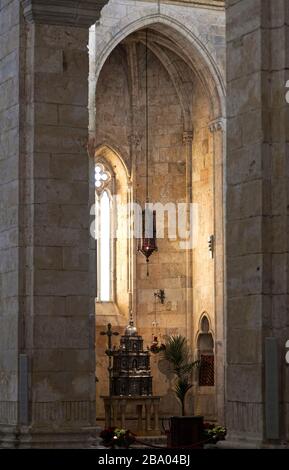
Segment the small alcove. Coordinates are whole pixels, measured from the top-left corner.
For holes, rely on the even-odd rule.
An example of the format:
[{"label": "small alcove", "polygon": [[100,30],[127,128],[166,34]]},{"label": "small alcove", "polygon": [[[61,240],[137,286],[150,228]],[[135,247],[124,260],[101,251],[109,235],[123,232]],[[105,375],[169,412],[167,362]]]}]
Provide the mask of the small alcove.
[{"label": "small alcove", "polygon": [[201,318],[200,325],[200,329],[197,340],[198,356],[200,361],[198,385],[201,387],[211,387],[215,385],[214,370],[214,342],[213,335],[210,330],[210,325],[208,317],[205,313]]}]

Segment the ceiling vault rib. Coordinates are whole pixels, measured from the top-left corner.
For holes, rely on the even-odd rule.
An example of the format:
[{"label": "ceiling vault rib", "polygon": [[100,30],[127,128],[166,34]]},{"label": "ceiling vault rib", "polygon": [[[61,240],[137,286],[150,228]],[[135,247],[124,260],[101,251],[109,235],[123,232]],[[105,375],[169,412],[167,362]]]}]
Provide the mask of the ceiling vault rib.
[{"label": "ceiling vault rib", "polygon": [[192,126],[192,115],[189,103],[190,103],[189,98],[186,93],[183,86],[181,79],[178,72],[176,68],[170,59],[165,52],[159,47],[155,43],[149,42],[148,46],[151,51],[157,58],[163,66],[169,75],[178,96],[181,107],[183,112],[184,124],[185,130],[190,130]]},{"label": "ceiling vault rib", "polygon": [[[199,80],[202,85],[204,93],[205,93],[209,101],[211,106],[212,113],[214,116],[214,110],[213,97],[214,93],[208,80],[205,79],[201,71],[201,67],[197,65],[194,61],[192,57],[186,54],[173,42],[168,38],[162,34],[157,33],[151,30],[150,31],[150,37],[152,42],[156,43],[160,46],[164,47],[168,49],[176,55],[187,64]],[[135,33],[135,40],[144,43],[145,39],[145,35],[143,31],[139,31]]]}]

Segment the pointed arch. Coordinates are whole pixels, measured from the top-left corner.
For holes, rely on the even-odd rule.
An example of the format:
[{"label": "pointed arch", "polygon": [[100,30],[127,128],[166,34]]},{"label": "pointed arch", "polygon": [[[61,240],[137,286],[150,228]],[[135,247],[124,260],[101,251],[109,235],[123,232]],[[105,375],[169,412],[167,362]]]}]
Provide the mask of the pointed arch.
[{"label": "pointed arch", "polygon": [[[197,335],[202,332],[203,333],[211,333],[213,336],[212,322],[209,314],[205,311],[203,311],[200,317],[199,321],[199,325]],[[204,329],[206,323],[208,326],[208,331],[205,331]]]},{"label": "pointed arch", "polygon": [[[107,181],[102,190],[98,192],[94,191],[94,198],[98,199],[100,222],[99,232],[101,236],[101,227],[103,224],[106,236],[104,243],[100,237],[100,242],[95,246],[96,252],[95,254],[97,271],[96,282],[98,293],[95,300],[99,302],[97,308],[97,314],[101,315],[110,313],[114,315],[122,315],[128,318],[129,302],[131,287],[131,241],[129,235],[130,223],[129,216],[127,212],[127,205],[131,199],[131,180],[130,173],[125,161],[117,150],[110,145],[102,143],[95,147],[91,171],[94,175],[94,168],[98,166],[105,172],[110,173],[111,177]],[[110,295],[107,295],[107,289],[108,284],[103,284],[103,275],[106,280],[110,277]],[[101,258],[105,259],[105,253],[102,253],[103,246],[107,254],[109,249],[110,251],[102,268]],[[111,238],[109,246],[107,239],[107,231],[109,231]],[[101,206],[102,198],[105,198],[105,207]],[[105,288],[106,296],[102,296],[103,287]],[[109,218],[105,217],[109,210]],[[104,305],[107,302],[114,305]],[[93,248],[90,255],[93,256]],[[107,203],[109,198],[109,209]]]},{"label": "pointed arch", "polygon": [[210,322],[210,318],[207,312],[203,312],[200,318],[199,323],[199,330],[197,336],[197,349],[198,359],[200,360],[199,377],[199,386],[202,387],[207,386],[211,386],[211,387],[215,385],[215,357],[214,350],[215,346],[214,341],[214,336],[211,327]]},{"label": "pointed arch", "polygon": [[192,29],[188,29],[176,16],[172,17],[158,11],[148,9],[146,13],[140,18],[137,10],[111,25],[111,30],[106,29],[104,39],[99,40],[94,46],[97,50],[97,54],[93,72],[90,77],[90,130],[93,136],[95,125],[95,100],[97,84],[100,73],[107,59],[114,49],[126,38],[131,34],[143,28],[149,27],[159,32],[173,44],[175,51],[183,56],[201,82],[210,103],[211,113],[211,121],[226,116],[225,89],[225,85],[224,78],[213,56],[196,27],[192,24]]},{"label": "pointed arch", "polygon": [[113,143],[108,144],[107,142],[103,142],[96,146],[94,154],[95,162],[104,159],[110,166],[115,173],[121,173],[127,180],[129,182],[131,178],[131,175],[128,164],[127,165],[128,158],[126,155],[123,157],[121,152],[117,145]]}]

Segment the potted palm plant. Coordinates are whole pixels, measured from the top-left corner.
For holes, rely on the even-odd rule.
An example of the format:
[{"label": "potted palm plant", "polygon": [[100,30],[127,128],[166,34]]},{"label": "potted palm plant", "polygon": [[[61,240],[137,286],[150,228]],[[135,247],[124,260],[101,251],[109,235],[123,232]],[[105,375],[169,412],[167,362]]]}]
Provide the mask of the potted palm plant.
[{"label": "potted palm plant", "polygon": [[199,365],[199,361],[193,361],[191,353],[186,338],[180,335],[172,336],[167,339],[162,352],[163,358],[165,359],[170,373],[171,371],[175,376],[174,392],[181,405],[181,410],[182,416],[186,416],[185,407],[185,401],[187,393],[192,387],[192,375],[193,369]]},{"label": "potted palm plant", "polygon": [[169,430],[166,430],[168,438],[168,447],[197,446],[202,446],[203,434],[203,417],[190,416],[186,416],[186,411],[185,406],[187,393],[192,388],[193,384],[192,374],[195,367],[199,366],[199,361],[193,360],[191,352],[185,337],[179,335],[169,337],[166,341],[162,351],[162,355],[167,364],[168,372],[173,373],[175,377],[174,392],[181,406],[181,417],[170,417],[170,423]]}]

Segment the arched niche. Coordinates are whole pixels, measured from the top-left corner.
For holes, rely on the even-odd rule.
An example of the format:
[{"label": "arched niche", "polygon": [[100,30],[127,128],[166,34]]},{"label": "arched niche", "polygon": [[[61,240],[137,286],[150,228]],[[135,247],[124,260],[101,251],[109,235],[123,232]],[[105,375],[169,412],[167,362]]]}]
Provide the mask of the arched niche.
[{"label": "arched niche", "polygon": [[197,348],[198,358],[200,362],[198,384],[200,387],[209,386],[211,387],[215,385],[215,369],[214,340],[212,330],[211,331],[209,317],[207,313],[204,313],[200,319],[199,330],[197,337]]}]

